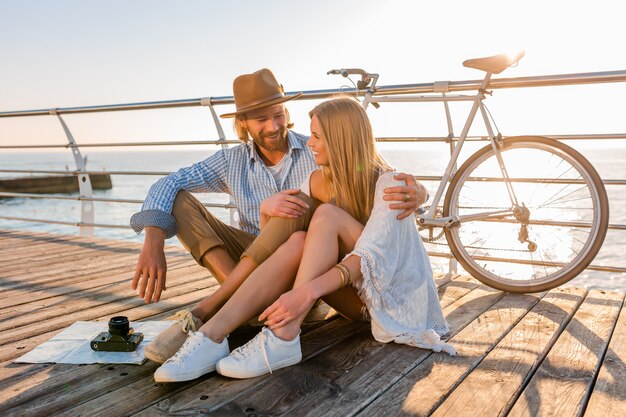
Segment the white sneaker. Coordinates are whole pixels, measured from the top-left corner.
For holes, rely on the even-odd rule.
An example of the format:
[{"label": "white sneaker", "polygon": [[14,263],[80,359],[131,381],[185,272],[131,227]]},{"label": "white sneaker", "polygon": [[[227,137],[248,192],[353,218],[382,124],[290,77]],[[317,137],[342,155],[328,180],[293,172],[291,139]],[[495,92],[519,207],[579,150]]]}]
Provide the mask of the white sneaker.
[{"label": "white sneaker", "polygon": [[286,341],[279,338],[269,329],[264,327],[260,333],[247,343],[233,351],[230,355],[218,361],[216,368],[218,373],[233,378],[250,378],[265,374],[274,370],[295,364],[300,362],[302,357],[299,334],[294,340]]},{"label": "white sneaker", "polygon": [[156,382],[175,382],[192,380],[212,371],[214,371],[216,363],[221,359],[228,356],[229,352],[227,337],[219,344],[212,341],[201,332],[189,331],[188,337],[181,347],[172,357],[167,360],[155,371],[154,378]]}]

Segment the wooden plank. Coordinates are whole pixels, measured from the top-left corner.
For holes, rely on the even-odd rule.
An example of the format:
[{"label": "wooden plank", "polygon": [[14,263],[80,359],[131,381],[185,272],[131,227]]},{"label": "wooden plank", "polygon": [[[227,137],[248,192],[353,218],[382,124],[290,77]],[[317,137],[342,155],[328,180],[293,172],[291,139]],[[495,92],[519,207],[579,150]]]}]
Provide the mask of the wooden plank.
[{"label": "wooden plank", "polygon": [[[230,380],[218,377],[224,379],[217,382],[211,380],[206,382],[202,380],[195,386],[163,401],[147,410],[145,415],[160,415],[165,412],[159,411],[164,408],[171,412],[178,412],[176,407],[193,408],[195,403],[190,405],[189,401],[199,400],[198,407],[205,407],[216,408],[224,399],[228,399],[235,395],[242,394],[246,387],[253,389],[258,381],[264,381],[263,377],[241,381]],[[450,276],[437,279],[441,283],[448,283],[450,287],[446,293],[445,289],[440,289],[440,293],[445,293],[449,295],[455,293],[460,296],[470,291],[469,287],[473,287],[477,285],[471,278],[465,277],[461,278],[458,283],[449,283]],[[90,409],[107,409],[106,404],[110,401],[106,396],[90,402]],[[153,389],[149,386],[137,386],[144,396]],[[321,346],[316,351],[322,347],[330,348],[330,339],[320,339]],[[111,398],[115,396],[125,396],[126,392],[121,390],[110,394]],[[303,336],[303,351],[306,359],[307,345],[307,338]],[[369,329],[365,334],[365,343],[370,343]],[[289,369],[275,371],[274,377],[284,372],[289,372]],[[161,395],[171,395],[175,393],[169,391]],[[125,413],[129,410],[119,411],[121,413]]]},{"label": "wooden plank", "polygon": [[202,289],[203,283],[199,282],[193,282],[186,285],[173,288],[172,291],[168,290],[164,298],[159,303],[145,304],[143,300],[135,297],[126,301],[122,304],[110,306],[101,306],[81,312],[76,312],[71,319],[64,322],[57,318],[45,323],[51,325],[54,321],[54,330],[46,331],[45,327],[37,330],[43,333],[24,339],[16,338],[14,342],[8,342],[0,347],[0,361],[5,361],[18,357],[52,337],[60,328],[65,327],[77,320],[88,320],[107,319],[114,315],[119,315],[124,311],[130,320],[136,320],[153,315],[165,309],[173,309],[182,304],[186,304],[194,300],[199,300],[211,294],[215,286]]},{"label": "wooden plank", "polygon": [[612,335],[603,363],[594,386],[593,391],[585,412],[585,417],[623,417],[626,409],[626,306],[622,305],[620,316]]},{"label": "wooden plank", "polygon": [[105,255],[119,253],[123,250],[126,253],[135,253],[137,250],[137,245],[129,242],[120,242],[120,244],[114,248],[101,249],[97,249],[89,247],[73,246],[65,247],[67,246],[55,243],[45,247],[36,247],[32,249],[29,247],[21,248],[8,256],[4,255],[4,259],[0,267],[0,273],[11,272],[21,265],[25,263],[30,267],[50,265],[55,263],[64,262],[64,258],[67,259],[80,259],[81,255],[89,255],[99,253]]},{"label": "wooden plank", "polygon": [[[6,239],[0,242],[0,258],[5,259],[16,257],[16,254],[25,249],[38,250],[45,250],[54,247],[58,247],[57,243],[61,241],[60,239],[54,239],[26,241],[22,241],[15,239]],[[27,255],[25,253],[21,255]]]},{"label": "wooden plank", "polygon": [[[268,377],[264,376],[242,380],[229,379],[217,374],[213,374],[208,378],[203,377],[184,389],[173,392],[164,391],[173,388],[178,384],[157,384],[161,394],[151,388],[146,382],[136,387],[144,395],[148,395],[152,402],[162,399],[151,407],[138,413],[143,416],[168,416],[174,414],[212,414],[212,408],[229,401],[232,393],[243,394],[255,390],[256,386],[267,381]],[[302,352],[304,361],[343,342],[357,338],[369,332],[367,323],[352,322],[339,317],[330,323],[302,335]],[[150,404],[133,404],[119,405],[113,410],[108,410],[106,406],[107,398],[99,398],[84,405],[86,409],[98,411],[95,415],[110,416],[137,412]],[[274,372],[270,378],[276,378],[290,373],[290,368],[284,368]],[[125,395],[121,391],[117,395]]]},{"label": "wooden plank", "polygon": [[[130,285],[134,271],[125,267],[108,271],[104,274],[91,274],[83,276],[65,278],[41,283],[34,283],[29,286],[22,287],[12,290],[12,297],[19,297],[25,294],[31,294],[31,300],[6,308],[0,308],[0,321],[4,320],[6,315],[15,312],[27,312],[37,308],[44,307],[55,303],[61,300],[59,297],[72,297],[72,292],[77,292],[94,289],[103,286],[115,284],[122,284],[126,282]],[[168,273],[181,269],[185,269],[189,272],[205,271],[208,278],[211,273],[197,265],[195,261],[178,258],[173,262],[168,265]],[[35,293],[39,290],[53,290],[57,294],[52,297],[37,297]],[[0,299],[1,301],[8,292],[0,293]]]},{"label": "wooden plank", "polygon": [[[89,292],[83,291],[71,293],[68,297],[53,297],[58,300],[46,307],[41,307],[29,313],[19,312],[3,317],[0,321],[0,345],[7,337],[10,341],[11,336],[5,336],[7,331],[21,332],[22,337],[28,337],[30,331],[37,331],[36,329],[31,330],[33,323],[41,323],[56,318],[64,318],[69,314],[107,304],[118,304],[139,296],[130,287],[130,282],[123,287],[127,291],[120,291],[120,287],[117,283],[101,286]],[[168,289],[164,294],[178,286],[188,284],[194,281],[199,281],[208,278],[208,272],[197,267],[190,267],[171,271],[167,281]],[[215,280],[207,281],[207,285],[216,285]],[[20,330],[24,325],[28,328]]]},{"label": "wooden plank", "polygon": [[[114,290],[109,298],[107,296],[108,302],[104,304],[98,303],[93,303],[87,294],[81,302],[81,308],[76,308],[74,312],[70,315],[67,314],[55,317],[51,317],[41,322],[34,321],[29,325],[11,329],[0,332],[0,346],[16,340],[28,338],[52,330],[61,329],[78,320],[92,320],[97,317],[109,315],[116,312],[122,307],[128,307],[134,305],[141,305],[146,303],[130,290],[122,294]],[[167,303],[170,297],[192,291],[204,289],[212,285],[217,285],[215,281],[211,282],[194,279],[189,283],[184,276],[175,276],[175,280],[182,281],[182,285],[174,285],[163,292],[163,302]]]},{"label": "wooden plank", "polygon": [[[7,297],[4,291],[20,288],[53,281],[55,282],[66,279],[74,279],[81,276],[90,275],[97,275],[101,276],[106,275],[109,271],[120,268],[124,268],[133,271],[138,258],[138,254],[133,254],[108,256],[102,255],[95,255],[90,258],[77,263],[70,264],[64,263],[46,268],[42,268],[37,272],[28,269],[27,265],[24,266],[21,273],[16,272],[10,278],[5,274],[0,274],[0,297]],[[180,256],[173,256],[166,250],[166,256],[169,264],[180,259],[188,260],[193,259],[190,255]]]},{"label": "wooden plank", "polygon": [[[530,376],[537,368],[585,296],[584,289],[557,289],[550,292],[515,326],[462,382],[454,390],[431,415],[436,416],[479,415],[486,417],[505,415]],[[409,385],[411,380],[419,382],[413,386],[408,397],[395,389],[383,396],[389,399],[397,395],[393,410],[404,413],[427,413],[439,402],[426,400],[431,397],[427,386],[443,376],[437,372],[433,372],[423,379],[416,375],[406,378]],[[377,405],[380,416],[385,404],[388,411],[390,405],[380,398]],[[487,350],[476,349],[475,354],[484,355]],[[442,390],[439,394],[443,399],[447,393]],[[424,402],[430,402],[430,409],[424,406]],[[405,398],[402,404],[396,399]],[[453,388],[454,383],[448,385]]]},{"label": "wooden plank", "polygon": [[[395,344],[385,344],[375,341],[368,330],[357,337],[353,337],[339,344],[331,350],[325,351],[294,367],[287,372],[265,379],[252,389],[243,392],[235,381],[231,391],[224,394],[220,404],[212,404],[207,400],[200,402],[196,401],[186,404],[184,410],[193,411],[196,405],[217,415],[239,415],[252,408],[258,414],[276,414],[287,413],[296,415],[304,410],[322,406],[324,410],[317,409],[311,412],[317,415],[326,415],[327,411],[333,412],[336,401],[328,402],[328,397],[336,400],[341,387],[337,382],[346,376],[365,373],[373,377],[374,386],[380,386],[398,369],[411,368],[431,352]],[[483,287],[479,287],[464,297],[447,307],[444,312],[454,332],[465,326],[501,297],[502,293]],[[354,409],[353,402],[350,409]]]},{"label": "wooden plank", "polygon": [[[58,282],[62,280],[71,280],[81,276],[90,275],[105,275],[114,269],[123,268],[134,272],[134,270],[139,254],[115,255],[107,256],[103,254],[99,256],[95,255],[78,263],[63,263],[60,265],[50,266],[48,269],[42,268],[39,272],[29,271],[26,265],[23,269],[23,273],[8,277],[7,274],[0,274],[2,284],[0,287],[0,297],[7,298],[5,291],[27,287],[37,284],[47,283],[51,281]],[[182,259],[187,260],[192,260],[191,256],[171,256],[166,252],[168,263],[177,262]]]},{"label": "wooden plank", "polygon": [[620,293],[601,290],[593,290],[588,295],[520,396],[513,406],[509,414],[510,417],[521,416],[556,415],[562,417],[579,416],[585,408],[590,390],[607,346],[609,337],[612,331],[621,307],[624,295]]},{"label": "wooden plank", "polygon": [[[61,296],[71,296],[73,293],[90,290],[115,283],[120,283],[127,282],[129,286],[133,276],[134,270],[123,266],[97,274],[91,274],[74,276],[67,278],[46,281],[45,283],[33,283],[28,286],[22,287],[1,293],[0,304],[0,319],[6,311],[18,311],[23,306],[35,303],[40,306],[44,306]],[[209,277],[209,272],[201,268],[193,261],[183,261],[173,262],[170,266],[169,271],[175,271],[181,268],[193,268],[194,271],[204,270]]]},{"label": "wooden plank", "polygon": [[[12,392],[8,393],[0,392],[1,400],[0,413],[19,414],[31,416],[40,415],[44,416],[55,415],[59,410],[79,404],[86,400],[100,396],[105,392],[122,387],[154,371],[150,366],[124,365],[113,365],[110,373],[98,371],[109,370],[107,365],[87,365],[83,367],[74,365],[75,372],[63,373],[61,378],[54,378],[54,370],[56,366],[51,368],[51,376],[45,384],[33,385],[28,384],[30,380],[26,379],[20,387],[14,386],[20,393]],[[158,312],[162,312],[164,308],[180,308],[180,306],[195,303],[213,293],[216,288],[212,287],[186,293],[172,298],[166,303],[149,304],[117,311],[115,315],[127,315],[131,321],[153,316]],[[33,347],[51,337],[55,332],[50,333],[23,341],[30,344],[36,339],[44,339],[33,343]],[[106,320],[111,316],[107,315],[95,318],[97,320]],[[4,346],[0,352],[4,356]]]},{"label": "wooden plank", "polygon": [[[149,362],[141,366],[125,365],[106,366],[87,366],[75,372],[62,374],[62,378],[54,378],[46,382],[46,386],[33,385],[30,389],[17,396],[11,397],[4,405],[0,405],[0,411],[18,412],[33,416],[59,415],[63,410],[75,407],[90,399],[98,399],[104,396],[108,397],[108,402],[99,402],[103,410],[111,415],[123,415],[122,409],[139,405],[139,409],[145,407],[145,397],[137,397],[137,388],[140,387],[149,394],[160,396],[164,392],[179,389],[183,386],[192,386],[199,381],[180,384],[156,384],[153,379],[153,373],[158,365]],[[93,416],[100,412],[92,405],[85,407],[78,408],[87,410],[84,415]],[[253,336],[259,329],[248,329],[246,340]],[[80,415],[80,411],[70,410],[67,415]],[[345,325],[340,335],[346,337]],[[324,332],[318,337],[327,337],[329,332]],[[212,378],[215,374],[203,376],[203,379]],[[109,393],[119,389],[114,396]],[[67,386],[72,388],[69,392]]]},{"label": "wooden plank", "polygon": [[[10,230],[0,229],[0,237],[1,241],[8,241],[12,240],[17,241],[28,241],[51,240],[63,240],[86,241],[92,241],[96,238],[76,235],[63,235],[50,233]],[[98,238],[98,240],[106,240],[102,239]]]},{"label": "wooden plank", "polygon": [[[70,269],[66,265],[71,262],[74,270],[92,269],[102,258],[119,260],[126,259],[136,261],[140,253],[139,249],[135,249],[131,247],[113,251],[109,254],[106,250],[98,251],[96,250],[83,256],[75,257],[71,259],[64,259],[60,265],[54,262],[52,262],[44,266],[38,265],[30,268],[26,261],[21,267],[15,267],[2,273],[2,276],[14,279],[22,278],[26,277],[30,279],[55,273],[64,274]],[[184,254],[166,249],[166,254],[167,258],[176,256],[192,258],[189,254]]]},{"label": "wooden plank", "polygon": [[[473,299],[461,299],[465,302],[458,307],[476,313],[469,315],[465,314],[460,315],[465,325],[456,325],[454,316],[450,315],[450,323],[458,333],[452,335],[450,342],[458,351],[458,355],[454,357],[444,354],[403,346],[393,351],[392,356],[373,356],[359,366],[333,380],[334,392],[330,392],[327,388],[310,396],[296,407],[290,410],[290,414],[311,416],[315,415],[334,416],[343,416],[356,414],[381,395],[385,396],[399,384],[403,386],[399,394],[393,393],[388,396],[392,402],[407,397],[407,392],[411,392],[412,386],[427,378],[435,382],[427,384],[429,392],[423,395],[439,398],[438,390],[458,379],[463,372],[463,361],[478,363],[485,350],[497,343],[518,320],[539,300],[539,296],[521,296],[494,292],[489,295],[494,302],[486,302],[486,294],[481,297]],[[383,415],[392,415],[393,409],[382,405]],[[369,415],[378,411],[366,409],[362,412]],[[423,372],[420,378],[408,376]],[[324,396],[334,401],[321,401]],[[435,364],[446,364],[439,367]]]},{"label": "wooden plank", "polygon": [[[3,387],[3,391],[0,391],[0,404],[8,399],[31,389],[36,386],[44,388],[52,384],[63,385],[64,381],[75,380],[78,374],[87,376],[86,375],[99,372],[105,365],[82,365],[58,364],[18,364],[9,362],[5,362],[0,365],[0,383]],[[170,309],[166,306],[156,314],[150,316],[146,316],[145,319],[154,320],[164,320],[169,318],[177,311],[181,309],[190,309],[196,304],[195,300],[194,303],[178,305],[174,308]],[[130,366],[131,370],[135,366]]]},{"label": "wooden plank", "polygon": [[35,263],[31,266],[26,260],[17,266],[13,266],[1,272],[2,276],[14,279],[22,277],[28,277],[33,278],[54,273],[64,273],[69,271],[68,265],[71,264],[74,270],[93,269],[94,265],[103,260],[103,258],[114,260],[123,259],[130,259],[137,258],[140,253],[133,248],[111,254],[101,251],[90,250],[76,254],[71,253],[67,256],[59,256],[46,263]]}]

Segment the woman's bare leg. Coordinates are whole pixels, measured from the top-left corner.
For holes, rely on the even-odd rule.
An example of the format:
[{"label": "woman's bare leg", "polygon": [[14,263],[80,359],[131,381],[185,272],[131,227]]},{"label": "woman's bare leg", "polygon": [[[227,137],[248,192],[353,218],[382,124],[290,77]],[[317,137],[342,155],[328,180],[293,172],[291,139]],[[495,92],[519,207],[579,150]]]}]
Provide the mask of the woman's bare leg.
[{"label": "woman's bare leg", "polygon": [[[364,226],[344,211],[330,204],[324,204],[317,208],[306,235],[304,250],[294,285],[294,289],[316,278],[329,270],[348,253],[352,251],[363,230]],[[343,315],[354,320],[361,319],[361,310],[363,303],[351,286],[347,286],[322,299]],[[290,340],[297,336],[308,311],[281,328],[277,328],[273,331],[277,336],[286,340]]]},{"label": "woman's bare leg", "polygon": [[254,270],[221,308],[199,330],[212,340],[219,343],[229,334],[242,324],[259,314],[276,300],[282,294],[292,288],[295,276],[302,256],[306,232],[296,232],[266,260]]},{"label": "woman's bare leg", "polygon": [[[192,310],[192,314],[205,322],[209,319],[223,306],[239,287],[258,266],[263,263],[283,244],[296,232],[306,230],[310,221],[313,212],[319,203],[312,199],[307,195],[301,192],[296,196],[310,206],[304,214],[295,219],[280,217],[271,217],[260,234],[244,252],[238,263],[231,259],[229,255],[223,250],[225,257],[222,261],[223,270],[229,270],[225,279],[214,274],[221,285],[214,293],[197,304]],[[203,265],[207,266],[214,260],[218,259],[217,255],[210,251],[202,258]],[[212,258],[207,258],[208,254],[212,254]],[[231,261],[230,265],[225,258]]]}]

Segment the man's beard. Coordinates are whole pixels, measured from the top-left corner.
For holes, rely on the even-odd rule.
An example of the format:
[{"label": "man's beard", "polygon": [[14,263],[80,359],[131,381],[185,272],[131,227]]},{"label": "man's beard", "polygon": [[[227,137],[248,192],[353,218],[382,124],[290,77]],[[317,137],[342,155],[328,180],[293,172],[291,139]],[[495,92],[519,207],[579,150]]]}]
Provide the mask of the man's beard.
[{"label": "man's beard", "polygon": [[[280,127],[277,131],[269,133],[260,132],[259,137],[255,139],[253,138],[255,143],[260,147],[268,151],[272,151],[283,150],[287,141],[287,133],[288,131],[286,127]],[[275,135],[273,134],[278,133],[278,138],[274,139],[266,140],[266,137]]]}]

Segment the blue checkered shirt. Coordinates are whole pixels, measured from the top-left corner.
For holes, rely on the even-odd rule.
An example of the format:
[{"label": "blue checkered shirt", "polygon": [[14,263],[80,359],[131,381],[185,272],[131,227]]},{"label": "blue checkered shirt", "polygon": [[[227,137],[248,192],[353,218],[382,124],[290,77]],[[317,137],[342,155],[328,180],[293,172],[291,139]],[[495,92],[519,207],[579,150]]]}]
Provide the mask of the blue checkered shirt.
[{"label": "blue checkered shirt", "polygon": [[239,212],[239,225],[242,230],[257,235],[260,231],[260,202],[281,190],[299,188],[310,172],[317,167],[312,153],[306,145],[308,137],[289,130],[288,134],[289,150],[286,156],[282,183],[278,184],[259,156],[252,142],[220,150],[206,159],[189,167],[183,168],[174,173],[160,179],[151,187],[143,204],[142,210],[131,217],[131,226],[138,234],[147,226],[157,226],[164,230],[168,238],[174,236],[178,230],[175,220],[171,213],[176,194],[181,190],[193,192],[221,192],[231,194]]}]

